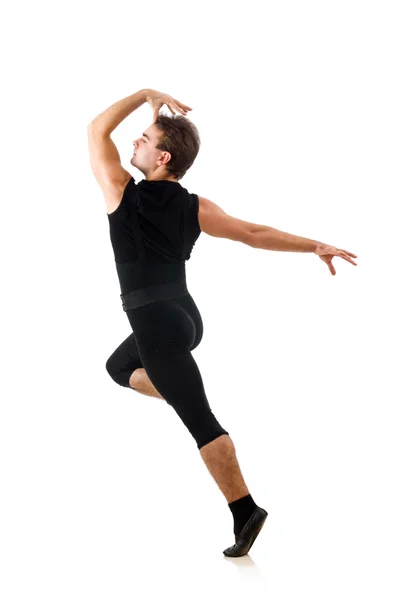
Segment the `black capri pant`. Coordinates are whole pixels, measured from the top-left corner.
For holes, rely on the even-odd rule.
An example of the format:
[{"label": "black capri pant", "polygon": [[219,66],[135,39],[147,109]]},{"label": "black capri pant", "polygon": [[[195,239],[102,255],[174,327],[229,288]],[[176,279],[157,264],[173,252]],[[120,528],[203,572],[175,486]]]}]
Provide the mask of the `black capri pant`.
[{"label": "black capri pant", "polygon": [[218,437],[228,433],[218,422],[211,410],[205,392],[201,374],[191,351],[199,345],[203,335],[203,325],[200,313],[190,293],[168,300],[160,300],[126,311],[133,333],[126,338],[107,360],[106,369],[114,381],[122,386],[130,388],[129,380],[133,371],[138,368],[144,368],[153,384],[168,404],[172,406],[194,438],[199,449]]}]

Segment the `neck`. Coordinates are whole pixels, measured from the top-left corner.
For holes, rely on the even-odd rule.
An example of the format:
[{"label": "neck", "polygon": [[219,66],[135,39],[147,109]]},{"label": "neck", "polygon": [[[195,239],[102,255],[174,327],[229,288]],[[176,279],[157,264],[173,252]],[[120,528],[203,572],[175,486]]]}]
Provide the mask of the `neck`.
[{"label": "neck", "polygon": [[166,178],[158,177],[160,178],[150,177],[152,178],[147,178],[144,180],[149,181],[169,181],[178,182],[178,180],[173,178]]}]

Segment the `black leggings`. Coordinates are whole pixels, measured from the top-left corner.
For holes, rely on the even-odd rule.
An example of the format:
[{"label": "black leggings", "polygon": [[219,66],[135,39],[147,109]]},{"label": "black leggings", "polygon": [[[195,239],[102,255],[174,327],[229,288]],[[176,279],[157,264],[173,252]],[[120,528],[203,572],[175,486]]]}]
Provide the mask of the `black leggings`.
[{"label": "black leggings", "polygon": [[133,333],[126,338],[107,360],[106,369],[114,381],[122,386],[130,388],[129,380],[133,371],[138,368],[144,368],[150,380],[168,404],[172,406],[194,438],[199,449],[221,435],[228,434],[220,425],[211,410],[205,392],[201,374],[191,351],[199,345],[203,335],[203,325],[200,313],[190,293],[170,300],[161,300],[126,311]]}]

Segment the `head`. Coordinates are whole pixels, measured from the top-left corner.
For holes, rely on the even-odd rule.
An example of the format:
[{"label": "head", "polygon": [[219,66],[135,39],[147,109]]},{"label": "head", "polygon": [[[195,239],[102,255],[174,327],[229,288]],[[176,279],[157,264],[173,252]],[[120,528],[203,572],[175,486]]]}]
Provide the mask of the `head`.
[{"label": "head", "polygon": [[174,181],[180,180],[192,165],[198,153],[200,145],[200,138],[196,126],[188,119],[181,115],[167,116],[159,113],[157,120],[146,129],[141,138],[134,141],[135,151],[130,163],[144,173],[146,180],[153,180],[164,179]]}]

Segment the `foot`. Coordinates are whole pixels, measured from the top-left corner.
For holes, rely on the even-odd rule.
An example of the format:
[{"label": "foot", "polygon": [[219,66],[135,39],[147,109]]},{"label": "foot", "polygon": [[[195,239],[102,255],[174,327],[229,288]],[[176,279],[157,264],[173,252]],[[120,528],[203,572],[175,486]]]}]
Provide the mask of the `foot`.
[{"label": "foot", "polygon": [[241,531],[240,534],[235,536],[235,544],[223,551],[224,555],[230,557],[238,557],[246,555],[249,551],[262,528],[268,515],[267,511],[259,507],[258,507],[251,516]]}]

